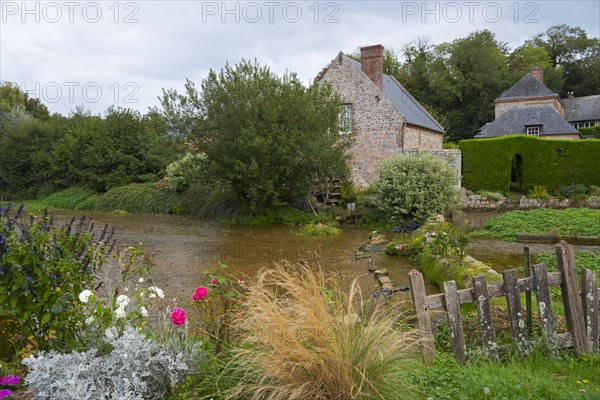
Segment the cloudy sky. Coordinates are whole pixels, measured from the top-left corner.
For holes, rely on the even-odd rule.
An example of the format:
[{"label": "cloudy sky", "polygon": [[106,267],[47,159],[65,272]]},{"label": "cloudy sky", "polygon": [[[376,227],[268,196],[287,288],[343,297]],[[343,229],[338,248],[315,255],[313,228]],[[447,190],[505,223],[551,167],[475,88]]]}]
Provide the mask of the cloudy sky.
[{"label": "cloudy sky", "polygon": [[579,26],[595,37],[600,36],[600,1],[455,1],[451,2],[389,1],[169,1],[163,0],[109,1],[14,1],[0,0],[0,80],[14,82],[47,105],[51,112],[67,114],[78,105],[84,105],[95,113],[102,113],[110,104],[145,111],[156,104],[162,88],[182,89],[186,77],[200,83],[210,69],[221,69],[226,62],[235,63],[242,59],[255,59],[280,74],[287,70],[296,72],[302,81],[308,83],[339,51],[350,52],[362,45],[382,43],[400,52],[404,45],[419,36],[429,37],[432,45],[450,41],[481,29],[488,29],[513,48],[522,44],[524,40],[557,24]]}]

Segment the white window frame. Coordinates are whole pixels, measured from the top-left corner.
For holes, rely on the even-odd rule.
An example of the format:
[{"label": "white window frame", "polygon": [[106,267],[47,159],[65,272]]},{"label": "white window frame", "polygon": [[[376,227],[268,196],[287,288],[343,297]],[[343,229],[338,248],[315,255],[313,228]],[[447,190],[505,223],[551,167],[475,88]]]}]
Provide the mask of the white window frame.
[{"label": "white window frame", "polygon": [[526,134],[529,136],[539,137],[540,131],[540,127],[538,126],[530,126],[526,128]]},{"label": "white window frame", "polygon": [[353,123],[353,115],[352,104],[341,104],[338,118],[339,120],[339,134],[349,135],[352,133]]}]

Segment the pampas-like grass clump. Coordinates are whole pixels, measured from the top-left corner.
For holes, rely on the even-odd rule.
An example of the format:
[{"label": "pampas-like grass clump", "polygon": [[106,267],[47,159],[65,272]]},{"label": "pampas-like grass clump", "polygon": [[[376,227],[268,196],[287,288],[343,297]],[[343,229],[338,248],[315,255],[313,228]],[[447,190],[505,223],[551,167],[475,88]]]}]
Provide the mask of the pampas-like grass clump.
[{"label": "pampas-like grass clump", "polygon": [[314,270],[304,265],[287,263],[260,272],[255,283],[250,285],[243,301],[242,311],[236,323],[242,330],[242,336],[247,344],[236,349],[229,367],[231,374],[239,377],[239,382],[230,390],[228,398],[283,400],[319,400],[406,399],[419,397],[407,374],[419,365],[417,340],[415,332],[407,328],[396,313],[379,304],[364,300],[355,279],[349,291],[343,290],[334,279],[327,279],[320,268]]}]

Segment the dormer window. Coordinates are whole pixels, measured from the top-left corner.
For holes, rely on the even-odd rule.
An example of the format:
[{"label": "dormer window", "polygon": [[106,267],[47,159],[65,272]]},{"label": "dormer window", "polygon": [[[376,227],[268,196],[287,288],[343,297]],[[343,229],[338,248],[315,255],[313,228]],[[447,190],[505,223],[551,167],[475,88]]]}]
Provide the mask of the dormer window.
[{"label": "dormer window", "polygon": [[540,127],[538,126],[528,126],[526,130],[526,134],[529,136],[532,136],[539,137],[540,129]]},{"label": "dormer window", "polygon": [[349,135],[352,131],[352,104],[344,104],[340,106],[339,119],[339,130],[340,134],[344,134]]}]

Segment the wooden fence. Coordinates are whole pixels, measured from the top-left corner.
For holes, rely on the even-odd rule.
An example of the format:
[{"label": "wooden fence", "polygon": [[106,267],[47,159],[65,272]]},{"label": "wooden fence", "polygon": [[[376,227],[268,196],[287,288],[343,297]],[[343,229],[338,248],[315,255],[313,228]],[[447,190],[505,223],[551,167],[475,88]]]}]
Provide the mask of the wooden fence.
[{"label": "wooden fence", "polygon": [[[599,314],[598,310],[600,290],[596,273],[585,268],[582,273],[582,288],[580,292],[575,266],[573,247],[562,240],[556,247],[559,272],[548,273],[545,264],[533,265],[533,276],[517,279],[516,270],[503,271],[503,283],[488,285],[483,275],[473,277],[473,288],[458,290],[455,281],[444,282],[444,293],[427,296],[425,292],[423,274],[413,269],[409,274],[411,291],[418,324],[422,337],[421,344],[425,363],[430,364],[435,357],[432,320],[430,315],[431,311],[441,310],[447,314],[452,349],[459,363],[464,363],[467,358],[467,353],[460,309],[461,304],[472,303],[476,304],[483,351],[489,357],[495,360],[498,356],[498,347],[490,303],[491,298],[506,296],[511,337],[521,351],[526,352],[535,342],[527,339],[520,293],[527,292],[534,292],[536,296],[542,338],[552,350],[573,346],[578,354],[591,353],[599,354]],[[562,295],[568,332],[561,334],[556,333],[550,293],[551,286],[560,286]]]}]

